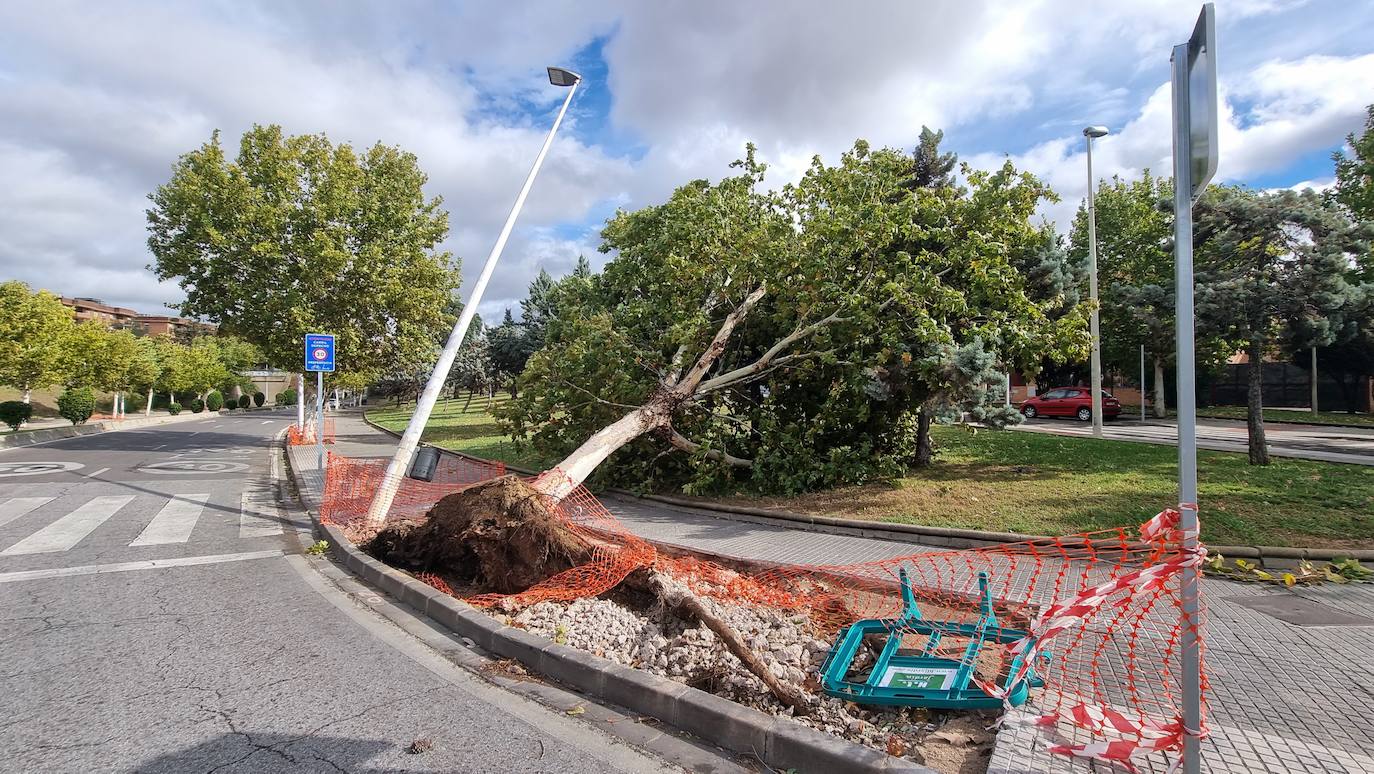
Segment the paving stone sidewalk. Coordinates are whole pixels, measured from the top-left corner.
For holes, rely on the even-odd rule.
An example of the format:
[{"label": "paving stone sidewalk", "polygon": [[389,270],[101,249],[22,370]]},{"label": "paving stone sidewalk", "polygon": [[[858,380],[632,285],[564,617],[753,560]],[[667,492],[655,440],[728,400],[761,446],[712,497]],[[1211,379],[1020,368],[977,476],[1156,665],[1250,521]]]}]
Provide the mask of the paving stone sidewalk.
[{"label": "paving stone sidewalk", "polygon": [[[1206,578],[1202,586],[1208,613],[1204,635],[1211,692],[1209,698],[1210,737],[1204,741],[1204,772],[1374,772],[1374,587],[1331,585],[1290,590]],[[939,550],[910,543],[819,533],[721,518],[718,514],[628,498],[605,497],[606,507],[630,529],[647,538],[731,556],[801,564],[848,564]],[[1006,726],[1000,734],[989,769],[992,774],[1057,771],[1107,771],[1104,767],[1043,753],[1046,740],[1034,727]],[[335,453],[353,457],[389,457],[396,440],[368,425],[355,412],[338,415]],[[1295,625],[1246,606],[1260,599],[1303,609],[1314,620],[1308,625]],[[316,498],[320,488],[313,447],[293,447],[292,463]],[[1141,771],[1167,772],[1170,763],[1155,755],[1142,764]]]}]

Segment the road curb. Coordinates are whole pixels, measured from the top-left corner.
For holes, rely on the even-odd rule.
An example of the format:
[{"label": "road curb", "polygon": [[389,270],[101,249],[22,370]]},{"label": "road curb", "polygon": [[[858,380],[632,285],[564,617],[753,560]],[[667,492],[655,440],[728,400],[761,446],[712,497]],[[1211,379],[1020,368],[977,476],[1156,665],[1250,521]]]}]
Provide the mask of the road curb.
[{"label": "road curb", "polygon": [[122,420],[104,420],[93,423],[10,433],[0,437],[0,451],[15,448],[23,448],[50,442],[89,435],[170,424],[209,418],[215,413],[225,417],[224,412],[212,412],[206,411],[199,414],[193,413],[153,417],[135,417]]},{"label": "road curb", "polygon": [[[315,528],[346,568],[370,585],[411,606],[454,633],[499,656],[517,660],[528,669],[582,692],[654,718],[739,754],[755,757],[773,769],[840,774],[937,774],[931,769],[739,704],[651,673],[627,667],[505,624],[434,588],[361,552],[336,526],[320,522],[317,504],[305,503]],[[298,491],[306,491],[293,466],[288,465]]]},{"label": "road curb", "polygon": [[[1045,536],[881,522],[804,514],[779,510],[700,501],[665,495],[639,494],[613,487],[607,491],[623,500],[644,500],[660,503],[676,508],[708,512],[721,518],[828,534],[835,534],[903,542],[938,548],[962,549],[1055,539]],[[1302,561],[1325,562],[1348,557],[1363,562],[1374,562],[1374,549],[1335,549],[1307,547],[1207,545],[1209,552],[1231,558],[1246,558],[1272,569],[1293,569]],[[363,413],[364,421],[372,427],[395,437],[400,435],[375,423]],[[441,448],[442,453],[473,460],[486,461],[472,455]],[[507,470],[531,476],[535,471],[507,465]]]}]

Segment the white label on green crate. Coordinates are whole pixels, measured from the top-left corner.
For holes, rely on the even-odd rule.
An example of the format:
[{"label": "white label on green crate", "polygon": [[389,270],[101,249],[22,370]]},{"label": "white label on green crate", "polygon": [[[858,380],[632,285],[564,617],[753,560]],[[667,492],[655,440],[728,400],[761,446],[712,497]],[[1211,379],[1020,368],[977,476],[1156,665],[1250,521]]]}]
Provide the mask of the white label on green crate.
[{"label": "white label on green crate", "polygon": [[947,690],[955,678],[957,670],[944,668],[891,666],[886,670],[879,687],[906,688],[937,690]]}]

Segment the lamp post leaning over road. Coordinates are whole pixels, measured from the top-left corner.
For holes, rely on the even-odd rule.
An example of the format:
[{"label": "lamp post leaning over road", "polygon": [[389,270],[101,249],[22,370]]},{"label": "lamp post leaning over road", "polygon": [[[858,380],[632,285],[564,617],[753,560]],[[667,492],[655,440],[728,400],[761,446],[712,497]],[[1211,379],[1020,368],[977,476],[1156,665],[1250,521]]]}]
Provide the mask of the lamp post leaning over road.
[{"label": "lamp post leaning over road", "polygon": [[463,309],[429,378],[393,457],[375,494],[369,510],[368,521],[377,525],[384,521],[407,469],[461,344],[479,305],[486,286],[568,108],[582,76],[564,68],[547,67],[550,84],[570,89],[528,176],[473,288],[471,295]]},{"label": "lamp post leaning over road", "polygon": [[1106,126],[1089,126],[1083,129],[1087,151],[1089,232],[1089,266],[1090,298],[1093,304],[1090,320],[1091,348],[1090,360],[1091,376],[1091,419],[1093,436],[1099,438],[1103,437],[1102,416],[1100,339],[1098,302],[1097,255],[1095,220],[1094,183],[1092,169],[1092,140],[1109,134]]}]

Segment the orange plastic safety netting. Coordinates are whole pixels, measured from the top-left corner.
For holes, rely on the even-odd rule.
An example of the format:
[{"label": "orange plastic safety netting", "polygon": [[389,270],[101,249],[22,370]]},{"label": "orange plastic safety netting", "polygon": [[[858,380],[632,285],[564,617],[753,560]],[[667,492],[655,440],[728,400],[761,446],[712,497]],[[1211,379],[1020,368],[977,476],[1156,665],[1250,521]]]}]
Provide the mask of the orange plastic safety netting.
[{"label": "orange plastic safety netting", "polygon": [[[295,425],[289,427],[287,437],[287,445],[312,445],[316,443],[316,437],[315,433],[316,423],[310,420],[303,429]],[[335,444],[335,420],[331,417],[327,417],[324,421],[323,444]]]},{"label": "orange plastic safety netting", "polygon": [[[344,457],[330,452],[328,457],[325,492],[321,504],[321,521],[343,527],[352,526],[366,517],[374,494],[383,477],[387,459],[359,459]],[[388,520],[423,517],[440,498],[466,485],[488,480],[505,474],[505,464],[443,454],[439,461],[432,480],[428,482],[404,477],[388,515]]]},{"label": "orange plastic safety netting", "polygon": [[[1178,750],[1186,733],[1203,734],[1205,729],[1184,730],[1181,711],[1180,652],[1185,631],[1200,635],[1201,614],[1189,621],[1182,613],[1180,579],[1202,562],[1202,550],[1187,550],[1176,512],[1169,509],[1142,526],[962,550],[925,550],[880,561],[827,565],[776,564],[754,559],[711,557],[687,547],[655,542],[633,533],[581,485],[554,505],[558,517],[595,547],[593,559],[515,595],[486,594],[465,599],[483,608],[507,601],[523,606],[542,601],[567,601],[603,594],[638,567],[653,566],[688,584],[696,593],[725,602],[805,612],[823,639],[859,619],[893,619],[900,615],[899,576],[905,571],[923,616],[944,626],[935,642],[906,637],[902,645],[957,660],[969,659],[967,627],[980,618],[980,577],[987,579],[1000,626],[1025,630],[1031,635],[1019,642],[982,647],[971,663],[977,684],[995,697],[1024,674],[1011,672],[1031,664],[1045,685],[1033,691],[1030,702],[1007,718],[1040,726],[1054,742],[1050,751],[1069,756],[1128,763],[1139,756]],[[331,455],[322,518],[345,525],[365,514],[386,461],[354,460]],[[504,465],[448,456],[432,484],[407,479],[388,518],[421,518],[438,499],[464,485],[504,474]],[[564,474],[554,469],[533,480],[538,489],[567,491]],[[433,586],[450,591],[438,576],[421,576]]]}]

